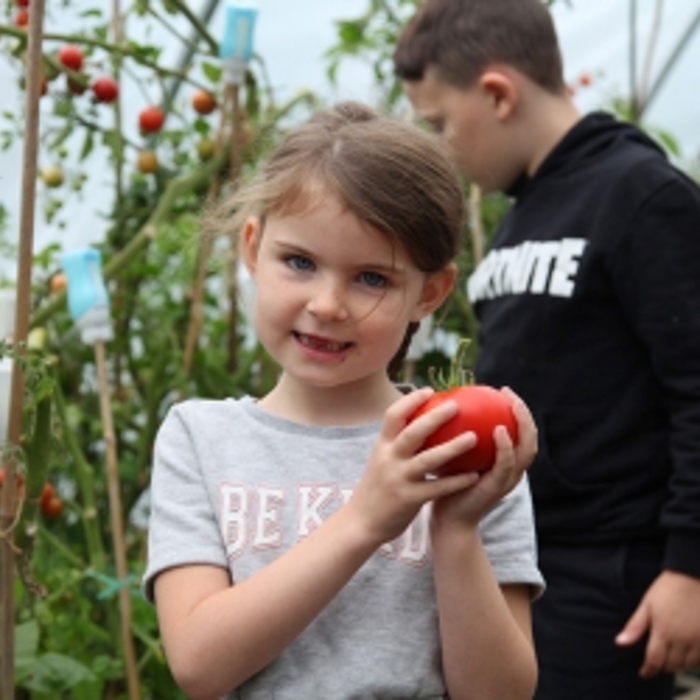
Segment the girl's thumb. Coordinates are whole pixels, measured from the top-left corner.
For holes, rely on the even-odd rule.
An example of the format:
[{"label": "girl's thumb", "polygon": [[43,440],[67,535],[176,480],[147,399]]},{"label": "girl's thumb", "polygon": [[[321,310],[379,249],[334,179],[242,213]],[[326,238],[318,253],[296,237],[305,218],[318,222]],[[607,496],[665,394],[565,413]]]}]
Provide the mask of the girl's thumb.
[{"label": "girl's thumb", "polygon": [[633,644],[639,640],[649,627],[650,621],[648,608],[645,601],[642,602],[633,615],[628,621],[623,630],[617,636],[615,640],[618,645],[624,646]]}]

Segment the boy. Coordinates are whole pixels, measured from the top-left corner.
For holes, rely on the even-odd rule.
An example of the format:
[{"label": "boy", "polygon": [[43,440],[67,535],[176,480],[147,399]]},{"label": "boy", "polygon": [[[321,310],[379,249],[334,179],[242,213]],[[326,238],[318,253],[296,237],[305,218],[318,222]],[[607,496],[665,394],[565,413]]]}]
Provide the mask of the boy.
[{"label": "boy", "polygon": [[415,110],[439,131],[466,177],[488,191],[503,190],[514,199],[488,254],[469,281],[469,296],[480,321],[480,353],[475,374],[481,383],[511,386],[532,408],[540,433],[540,452],[530,471],[538,530],[540,564],[549,588],[533,608],[535,637],[540,666],[538,700],[672,699],[675,670],[700,666],[700,192],[641,131],[600,112],[582,118],[566,95],[560,52],[551,16],[540,0],[427,0],[400,37],[393,61]]}]

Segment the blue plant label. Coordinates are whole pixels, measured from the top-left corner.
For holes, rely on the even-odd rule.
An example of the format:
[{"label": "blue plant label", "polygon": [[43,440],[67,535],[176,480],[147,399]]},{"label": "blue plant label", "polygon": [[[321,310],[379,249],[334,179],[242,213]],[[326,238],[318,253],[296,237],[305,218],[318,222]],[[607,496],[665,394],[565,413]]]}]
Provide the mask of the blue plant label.
[{"label": "blue plant label", "polygon": [[225,9],[226,17],[225,22],[224,35],[219,47],[219,53],[221,58],[238,60],[247,63],[251,60],[254,51],[253,46],[253,34],[258,12],[257,8],[249,5],[228,4]]},{"label": "blue plant label", "polygon": [[62,266],[67,276],[68,282],[67,294],[69,310],[75,322],[91,309],[98,307],[109,307],[109,297],[102,276],[100,251],[91,247],[87,247],[64,253],[61,258]]}]

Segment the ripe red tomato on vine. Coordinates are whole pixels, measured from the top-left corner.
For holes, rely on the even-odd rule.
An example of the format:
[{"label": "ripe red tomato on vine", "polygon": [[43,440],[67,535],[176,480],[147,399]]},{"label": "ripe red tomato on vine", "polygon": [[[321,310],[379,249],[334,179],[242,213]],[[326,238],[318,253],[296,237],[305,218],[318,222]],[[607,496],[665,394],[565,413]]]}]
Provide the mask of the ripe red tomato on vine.
[{"label": "ripe red tomato on vine", "polygon": [[80,72],[83,66],[84,57],[80,48],[74,45],[66,44],[59,50],[58,55],[59,60],[63,66],[76,72]]},{"label": "ripe red tomato on vine", "polygon": [[112,77],[101,77],[94,82],[92,88],[97,102],[110,103],[114,102],[118,98],[119,88],[117,83]]},{"label": "ripe red tomato on vine", "polygon": [[496,456],[496,446],[494,438],[494,430],[501,425],[506,428],[514,445],[518,439],[518,425],[510,403],[504,394],[490,386],[473,384],[462,368],[463,357],[467,346],[467,342],[462,342],[451,367],[450,374],[447,381],[430,373],[439,390],[414,413],[409,422],[428,412],[446,401],[455,401],[458,406],[457,414],[436,429],[423,443],[421,450],[440,445],[466,432],[475,432],[477,439],[475,446],[471,449],[443,465],[440,470],[440,475],[450,475],[465,472],[485,472],[494,467]]},{"label": "ripe red tomato on vine", "polygon": [[61,499],[55,496],[54,496],[46,502],[42,508],[42,511],[45,516],[50,519],[54,519],[58,518],[62,514],[63,504]]},{"label": "ripe red tomato on vine", "polygon": [[148,133],[154,133],[160,131],[164,123],[164,115],[161,109],[155,106],[150,106],[141,111],[139,118],[139,124],[142,131]]},{"label": "ripe red tomato on vine", "polygon": [[[16,472],[16,478],[17,490],[21,490],[24,485],[24,478],[21,472]],[[0,469],[0,486],[4,485],[6,480],[6,476],[5,469]]]},{"label": "ripe red tomato on vine", "polygon": [[29,21],[29,14],[27,9],[22,8],[18,10],[17,15],[16,13],[15,23],[18,28],[24,28],[28,27]]}]

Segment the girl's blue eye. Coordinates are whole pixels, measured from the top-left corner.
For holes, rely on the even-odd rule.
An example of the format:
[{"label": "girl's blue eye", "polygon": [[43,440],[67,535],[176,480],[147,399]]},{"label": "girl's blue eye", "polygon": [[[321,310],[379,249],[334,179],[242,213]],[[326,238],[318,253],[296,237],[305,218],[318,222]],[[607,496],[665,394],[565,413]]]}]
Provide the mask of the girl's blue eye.
[{"label": "girl's blue eye", "polygon": [[389,284],[389,280],[385,275],[375,272],[368,271],[360,273],[359,278],[362,284],[366,285],[373,288],[386,288]]},{"label": "girl's blue eye", "polygon": [[285,258],[285,262],[292,268],[296,270],[303,271],[309,271],[315,269],[315,266],[312,260],[306,257],[299,255],[290,255]]}]

